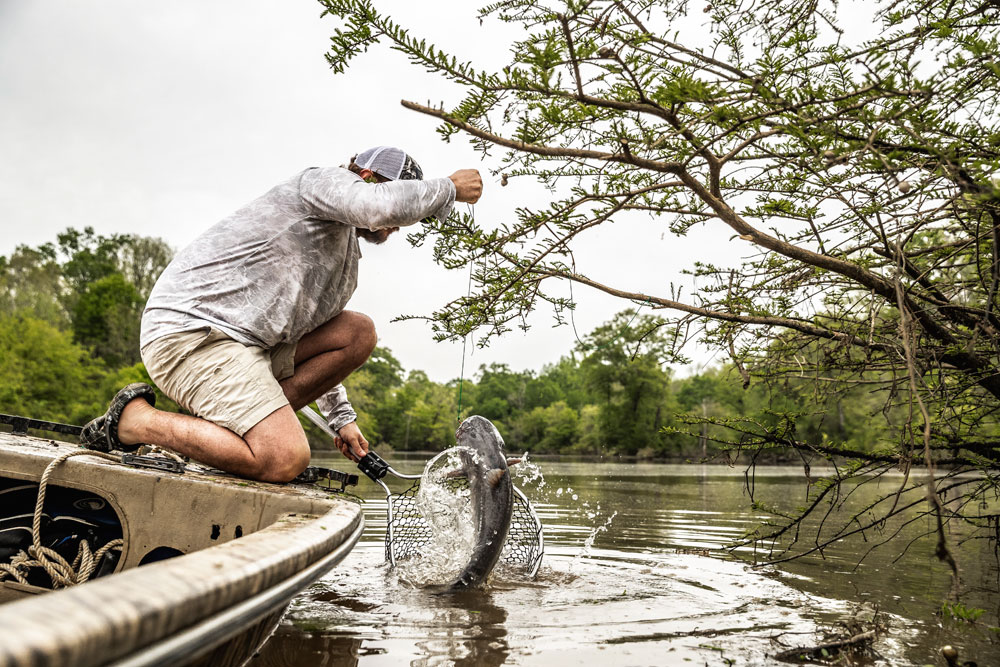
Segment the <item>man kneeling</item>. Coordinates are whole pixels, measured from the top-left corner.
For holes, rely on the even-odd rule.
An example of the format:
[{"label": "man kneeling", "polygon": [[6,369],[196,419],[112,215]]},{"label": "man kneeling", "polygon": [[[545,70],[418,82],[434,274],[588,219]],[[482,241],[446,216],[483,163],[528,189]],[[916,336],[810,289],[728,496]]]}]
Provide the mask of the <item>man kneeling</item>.
[{"label": "man kneeling", "polygon": [[156,410],[153,388],[140,382],[127,386],[114,397],[106,414],[86,424],[80,439],[86,446],[96,450],[135,449],[142,443],[161,445],[201,462],[254,480],[289,482],[308,466],[311,451],[295,412],[315,400],[338,437],[335,444],[345,456],[356,461],[369,451],[341,382],[367,360],[377,342],[374,324],[365,314],[344,310],[356,287],[360,253],[358,237],[379,244],[399,228],[431,217],[446,218],[455,201],[476,202],[483,187],[477,170],[459,170],[449,178],[423,180],[419,165],[398,147],[376,147],[358,154],[347,168],[310,168],[292,177],[207,230],[173,259],[155,284],[143,313],[140,342],[142,360],[156,385],[194,417]]}]

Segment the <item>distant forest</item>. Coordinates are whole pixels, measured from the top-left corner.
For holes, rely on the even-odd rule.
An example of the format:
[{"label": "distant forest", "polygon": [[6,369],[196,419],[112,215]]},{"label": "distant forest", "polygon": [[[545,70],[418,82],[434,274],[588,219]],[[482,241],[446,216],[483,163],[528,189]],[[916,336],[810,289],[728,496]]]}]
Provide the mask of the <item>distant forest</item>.
[{"label": "distant forest", "polygon": [[[374,444],[398,450],[438,450],[453,445],[457,420],[476,413],[494,421],[512,452],[699,459],[720,454],[732,432],[724,426],[735,420],[785,428],[810,442],[837,443],[865,451],[885,436],[894,415],[884,413],[885,397],[860,387],[856,392],[828,397],[816,394],[814,378],[790,374],[771,384],[754,381],[744,390],[741,374],[728,365],[684,378],[674,378],[664,362],[671,341],[660,335],[660,321],[649,308],[625,310],[581,338],[577,345],[540,371],[516,370],[505,364],[483,365],[465,381],[432,382],[422,370],[405,370],[389,349],[377,347],[369,362],[345,382],[364,434]],[[34,248],[22,246],[0,261],[0,412],[79,424],[102,412],[114,392],[129,381],[150,381],[138,356],[139,319],[151,286],[172,255],[163,240],[131,235],[100,236],[90,228],[66,230],[53,242]],[[324,435],[306,424],[314,448],[333,448]],[[160,394],[157,407],[176,410],[177,406]]]}]

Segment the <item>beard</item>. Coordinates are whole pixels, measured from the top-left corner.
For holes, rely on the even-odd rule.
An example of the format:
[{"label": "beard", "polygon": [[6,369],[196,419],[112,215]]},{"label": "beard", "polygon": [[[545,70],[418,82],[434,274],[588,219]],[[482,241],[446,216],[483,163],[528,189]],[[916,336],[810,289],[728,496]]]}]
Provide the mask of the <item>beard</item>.
[{"label": "beard", "polygon": [[392,233],[398,231],[398,227],[391,228],[384,228],[376,230],[370,230],[362,228],[356,228],[356,232],[359,237],[370,243],[378,245],[384,243]]}]

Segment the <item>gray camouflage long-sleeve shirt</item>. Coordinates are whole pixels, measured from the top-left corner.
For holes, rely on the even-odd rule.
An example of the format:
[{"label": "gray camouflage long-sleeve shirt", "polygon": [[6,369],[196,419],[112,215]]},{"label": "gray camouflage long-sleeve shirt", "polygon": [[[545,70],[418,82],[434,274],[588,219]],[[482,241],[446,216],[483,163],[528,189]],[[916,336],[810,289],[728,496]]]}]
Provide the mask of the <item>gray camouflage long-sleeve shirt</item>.
[{"label": "gray camouflage long-sleeve shirt", "polygon": [[[154,285],[142,317],[140,347],[168,334],[214,326],[242,344],[272,348],[280,343],[294,343],[344,310],[356,287],[360,253],[355,227],[374,229],[410,225],[429,216],[447,217],[456,198],[454,185],[449,178],[369,184],[345,168],[309,168],[282,183],[213,226],[176,255]],[[317,402],[335,430],[357,418],[340,384]]]}]

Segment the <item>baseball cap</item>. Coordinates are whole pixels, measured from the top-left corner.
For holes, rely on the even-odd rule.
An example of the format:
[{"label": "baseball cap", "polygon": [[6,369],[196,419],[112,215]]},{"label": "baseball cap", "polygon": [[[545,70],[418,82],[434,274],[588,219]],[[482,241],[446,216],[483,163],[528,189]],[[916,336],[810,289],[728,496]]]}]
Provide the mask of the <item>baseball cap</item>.
[{"label": "baseball cap", "polygon": [[424,174],[418,163],[401,149],[389,146],[378,146],[366,150],[358,154],[354,159],[354,164],[363,169],[368,169],[390,180],[422,180]]}]

